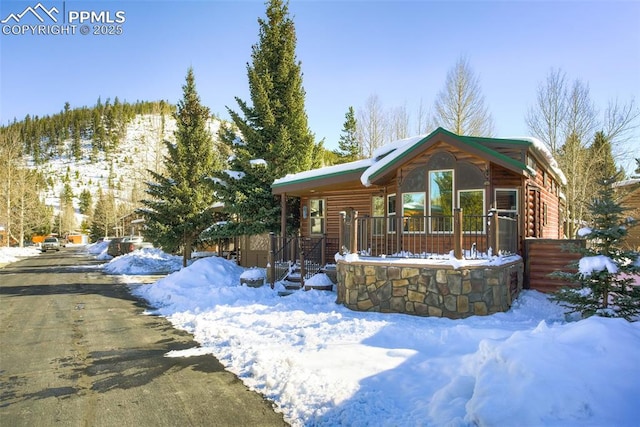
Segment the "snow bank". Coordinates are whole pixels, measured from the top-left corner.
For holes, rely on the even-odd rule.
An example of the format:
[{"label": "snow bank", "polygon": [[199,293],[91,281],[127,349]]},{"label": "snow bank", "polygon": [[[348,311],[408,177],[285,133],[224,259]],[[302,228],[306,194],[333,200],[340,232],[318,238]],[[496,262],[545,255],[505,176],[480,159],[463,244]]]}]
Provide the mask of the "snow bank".
[{"label": "snow bank", "polygon": [[182,257],[173,255],[166,254],[162,250],[154,248],[144,248],[116,257],[104,266],[104,272],[108,274],[122,274],[133,275],[160,274],[177,271],[182,267]]},{"label": "snow bank", "polygon": [[0,264],[7,264],[18,261],[19,259],[27,257],[35,256],[41,253],[40,250],[35,247],[0,247]]},{"label": "snow bank", "polygon": [[[177,311],[198,311],[221,304],[235,304],[239,301],[254,301],[265,296],[259,291],[254,291],[254,289],[240,286],[240,277],[244,269],[225,259],[217,257],[208,257],[197,260],[187,267],[173,273],[153,284],[139,288],[134,292],[160,308],[160,313],[167,314]],[[263,292],[274,294],[270,287],[262,287]]]}]

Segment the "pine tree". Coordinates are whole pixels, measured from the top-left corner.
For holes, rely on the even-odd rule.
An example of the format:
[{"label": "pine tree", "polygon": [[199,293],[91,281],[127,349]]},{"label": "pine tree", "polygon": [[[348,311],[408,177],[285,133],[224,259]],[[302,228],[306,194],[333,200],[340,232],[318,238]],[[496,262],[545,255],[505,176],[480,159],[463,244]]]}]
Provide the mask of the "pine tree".
[{"label": "pine tree", "polygon": [[64,205],[71,204],[73,200],[74,197],[73,190],[70,184],[68,179],[67,179],[60,194],[60,198],[61,206]]},{"label": "pine tree", "polygon": [[589,149],[590,153],[594,160],[595,164],[593,168],[591,177],[597,182],[612,177],[617,176],[618,170],[613,157],[611,144],[603,132],[600,131],[595,134],[593,142]]},{"label": "pine tree", "polygon": [[202,231],[214,224],[213,204],[216,200],[212,185],[211,175],[221,167],[207,123],[210,117],[209,109],[201,104],[196,89],[193,69],[189,68],[183,88],[183,97],[179,102],[174,117],[176,119],[175,144],[165,141],[168,152],[164,162],[166,170],[164,175],[148,170],[155,182],[149,182],[146,191],[150,198],[141,202],[147,207],[138,211],[144,216],[147,229],[146,237],[165,250],[172,252],[182,247],[183,267],[191,257],[192,246],[196,243]]},{"label": "pine tree", "polygon": [[630,226],[635,222],[624,217],[624,208],[615,199],[612,184],[616,179],[603,180],[597,195],[589,205],[593,227],[582,229],[580,234],[587,239],[586,248],[581,250],[582,255],[576,273],[561,273],[557,275],[577,284],[579,288],[565,287],[554,294],[553,298],[572,312],[579,312],[585,317],[596,315],[607,317],[622,317],[630,321],[640,314],[640,287],[634,286],[633,275],[640,274],[640,263],[637,252],[622,250],[622,243]]},{"label": "pine tree", "polygon": [[79,197],[79,212],[82,214],[88,214],[91,210],[92,205],[92,203],[93,205],[91,192],[87,189],[83,189]]},{"label": "pine tree", "polygon": [[[223,199],[226,213],[234,217],[234,222],[220,233],[231,235],[250,235],[279,230],[280,218],[280,200],[272,195],[270,187],[274,180],[287,174],[307,170],[311,167],[314,147],[314,135],[310,132],[304,104],[305,94],[302,84],[301,64],[295,58],[296,38],[294,24],[288,15],[288,4],[278,0],[269,0],[266,11],[267,19],[259,19],[259,42],[252,47],[252,63],[247,66],[252,106],[236,97],[241,113],[228,109],[235,127],[222,127],[219,135],[233,154],[230,167],[233,172],[220,174],[216,191]],[[289,199],[287,211],[290,215],[288,227],[295,228],[299,225],[299,201]]]},{"label": "pine tree", "polygon": [[357,123],[354,110],[351,105],[345,115],[345,121],[343,125],[342,133],[339,139],[339,149],[337,153],[340,158],[340,162],[342,163],[354,161],[361,157],[361,152],[360,145],[357,139]]}]

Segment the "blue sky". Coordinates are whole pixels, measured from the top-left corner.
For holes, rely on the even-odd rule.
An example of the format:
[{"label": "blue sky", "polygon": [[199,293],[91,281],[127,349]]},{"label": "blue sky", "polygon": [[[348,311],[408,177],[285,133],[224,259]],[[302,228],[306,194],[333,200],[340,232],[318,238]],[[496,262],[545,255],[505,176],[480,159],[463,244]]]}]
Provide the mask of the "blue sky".
[{"label": "blue sky", "polygon": [[[447,72],[463,54],[479,78],[485,101],[494,119],[496,136],[520,136],[528,134],[523,116],[535,100],[536,87],[553,67],[562,69],[570,80],[579,79],[589,84],[594,105],[603,111],[610,99],[640,101],[640,2],[552,1],[359,1],[291,0],[289,7],[298,34],[297,57],[301,62],[310,128],[318,140],[325,138],[325,147],[336,148],[348,106],[363,107],[368,97],[376,93],[384,108],[404,106],[414,117],[420,102],[430,108],[438,91],[443,87]],[[193,66],[201,99],[212,111],[227,119],[226,106],[238,110],[234,97],[249,100],[246,67],[253,46],[258,40],[258,17],[264,17],[265,3],[257,0],[224,1],[41,1],[44,7],[71,10],[126,12],[121,35],[0,35],[0,124],[29,115],[44,115],[59,112],[67,100],[74,107],[94,104],[98,97],[132,101],[165,99],[173,103],[178,102],[188,66]],[[1,1],[0,20],[39,1]],[[26,16],[20,24],[38,22]]]}]

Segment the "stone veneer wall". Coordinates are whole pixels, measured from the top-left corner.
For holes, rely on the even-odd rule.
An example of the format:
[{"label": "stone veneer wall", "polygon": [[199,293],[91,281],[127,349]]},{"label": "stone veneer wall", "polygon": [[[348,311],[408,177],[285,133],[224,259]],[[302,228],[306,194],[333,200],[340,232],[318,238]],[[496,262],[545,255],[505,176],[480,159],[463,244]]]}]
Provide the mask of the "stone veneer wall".
[{"label": "stone veneer wall", "polygon": [[337,302],[353,310],[403,313],[424,316],[433,316],[457,319],[475,315],[485,315],[506,311],[522,289],[524,266],[522,260],[498,266],[471,266],[455,269],[451,266],[436,265],[432,266],[406,264],[367,262],[365,258],[355,262],[338,261],[337,266],[338,277],[337,292]]}]

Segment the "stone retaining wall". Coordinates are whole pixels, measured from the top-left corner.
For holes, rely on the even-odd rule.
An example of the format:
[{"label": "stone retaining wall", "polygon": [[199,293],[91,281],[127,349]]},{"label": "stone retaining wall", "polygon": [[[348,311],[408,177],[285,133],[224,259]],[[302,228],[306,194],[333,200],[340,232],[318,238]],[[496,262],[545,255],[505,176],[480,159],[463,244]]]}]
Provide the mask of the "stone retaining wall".
[{"label": "stone retaining wall", "polygon": [[507,311],[522,288],[524,267],[522,260],[498,266],[471,266],[455,269],[451,266],[443,265],[412,265],[409,261],[405,264],[369,262],[365,259],[350,262],[337,261],[338,281],[337,288],[338,302],[353,310],[403,313],[424,316],[432,316],[452,318],[462,318],[474,315],[485,315]]}]

